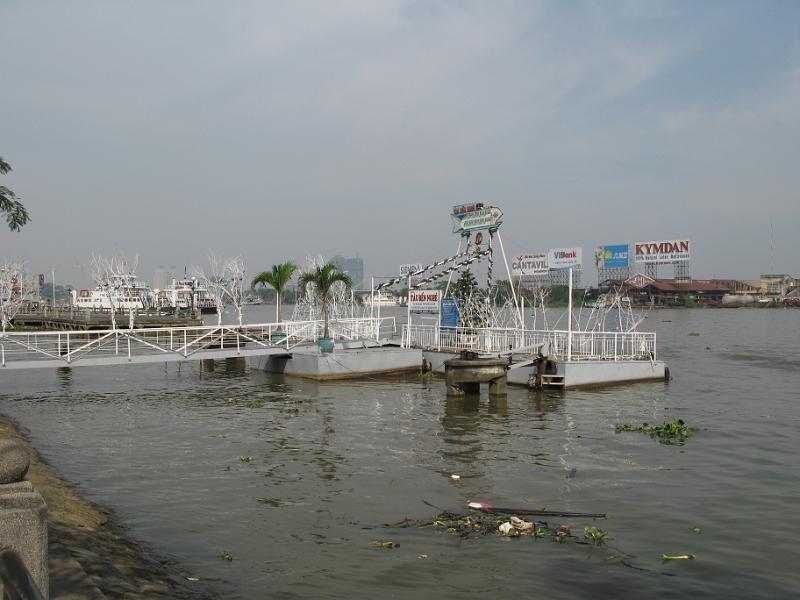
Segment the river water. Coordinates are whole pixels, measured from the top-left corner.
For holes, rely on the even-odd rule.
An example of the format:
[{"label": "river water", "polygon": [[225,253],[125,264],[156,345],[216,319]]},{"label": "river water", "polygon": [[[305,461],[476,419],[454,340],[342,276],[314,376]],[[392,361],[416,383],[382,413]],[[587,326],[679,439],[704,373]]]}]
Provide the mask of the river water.
[{"label": "river water", "polygon": [[[512,386],[506,400],[448,400],[442,379],[408,378],[319,383],[224,368],[202,373],[197,365],[163,365],[1,373],[0,411],[19,420],[43,455],[88,498],[113,509],[135,535],[232,598],[468,598],[540,596],[550,598],[786,598],[798,595],[797,501],[800,490],[798,435],[800,428],[800,310],[653,310],[642,328],[658,331],[659,353],[672,370],[673,381],[546,394]],[[430,528],[387,529],[380,526],[406,517],[428,519],[437,512],[422,501],[461,512],[468,501],[481,500],[497,505],[608,513],[608,519],[594,523],[609,532],[608,548],[491,536],[461,539]],[[615,433],[614,425],[680,419],[699,429],[683,446],[668,446],[639,433]],[[271,307],[252,307],[248,320],[271,320]],[[696,559],[661,563],[664,554],[695,554]],[[394,540],[400,547],[390,550],[370,547],[372,540]],[[591,520],[569,520],[577,533]],[[233,561],[219,560],[222,551],[232,554]],[[247,408],[251,401],[262,401],[263,408]],[[625,564],[612,556],[634,556]]]}]

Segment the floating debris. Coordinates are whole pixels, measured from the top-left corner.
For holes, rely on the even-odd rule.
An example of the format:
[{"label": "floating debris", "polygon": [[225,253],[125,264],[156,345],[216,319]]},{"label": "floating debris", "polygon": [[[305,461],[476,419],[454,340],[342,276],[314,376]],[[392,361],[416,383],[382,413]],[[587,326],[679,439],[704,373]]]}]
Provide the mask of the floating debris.
[{"label": "floating debris", "polygon": [[615,433],[628,432],[638,432],[645,433],[653,437],[657,437],[661,443],[666,444],[679,445],[683,445],[684,442],[696,429],[686,425],[682,419],[672,422],[665,422],[661,425],[650,426],[645,421],[641,426],[635,427],[629,424],[619,424],[615,426]]},{"label": "floating debris", "polygon": [[692,532],[696,534],[700,534],[702,533],[702,529],[699,527],[696,526],[692,528]]},{"label": "floating debris", "polygon": [[391,528],[431,527],[457,537],[462,538],[489,535],[497,535],[505,537],[525,537],[540,538],[549,537],[556,541],[571,541],[579,543],[592,543],[597,540],[582,541],[571,533],[571,528],[567,525],[561,525],[553,529],[544,521],[530,522],[515,516],[503,515],[479,512],[460,515],[448,512],[444,512],[436,515],[434,519],[429,521],[423,520],[405,519],[397,523],[384,525]]},{"label": "floating debris", "polygon": [[263,408],[264,405],[263,402],[257,401],[250,401],[244,406],[249,409],[256,409]]},{"label": "floating debris", "polygon": [[508,508],[494,507],[487,503],[483,502],[468,502],[468,508],[488,513],[507,514],[533,516],[543,516],[573,518],[606,518],[606,514],[602,513],[585,513],[561,511],[555,511],[543,509],[538,510],[532,509]]},{"label": "floating debris", "polygon": [[461,476],[456,474],[451,474],[450,478],[453,480],[460,480]]},{"label": "floating debris", "polygon": [[257,498],[256,501],[261,504],[265,504],[276,508],[282,506],[283,502],[281,500],[273,498]]},{"label": "floating debris", "polygon": [[675,560],[691,560],[695,559],[695,556],[691,554],[677,555],[672,555],[662,554],[661,557],[662,562],[667,562]]},{"label": "floating debris", "polygon": [[229,561],[227,562],[233,561],[233,557],[230,553],[226,551],[222,551],[219,555],[219,559],[225,561]]},{"label": "floating debris", "polygon": [[242,462],[248,463],[252,461],[253,459],[253,457],[252,456],[244,455],[239,457],[239,460]]},{"label": "floating debris", "polygon": [[689,331],[688,336],[696,337],[700,336],[700,333],[698,332],[690,332]]},{"label": "floating debris", "polygon": [[393,549],[398,548],[401,544],[391,541],[376,541],[378,540],[370,542],[370,546],[374,548],[383,549]]}]

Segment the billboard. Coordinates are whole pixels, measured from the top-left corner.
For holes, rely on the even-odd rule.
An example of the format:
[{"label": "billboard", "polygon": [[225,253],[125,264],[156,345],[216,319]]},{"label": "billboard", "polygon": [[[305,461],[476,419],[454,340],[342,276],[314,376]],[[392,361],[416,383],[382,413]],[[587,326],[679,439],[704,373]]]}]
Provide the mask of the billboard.
[{"label": "billboard", "polygon": [[441,301],[441,306],[440,323],[441,327],[458,327],[459,323],[459,311],[457,301],[452,298],[446,298]]},{"label": "billboard", "polygon": [[525,254],[512,257],[511,268],[511,275],[520,277],[525,276],[545,275],[549,273],[548,261],[548,257],[546,253],[539,253],[535,254]]},{"label": "billboard", "polygon": [[487,206],[481,203],[458,205],[453,207],[451,217],[454,223],[453,233],[466,233],[483,229],[493,229],[500,225],[503,214],[499,208],[491,206]]},{"label": "billboard", "polygon": [[416,264],[400,264],[400,274],[402,277],[406,277],[410,274],[412,274],[418,271],[422,270],[424,265],[420,263]]},{"label": "billboard", "polygon": [[625,268],[629,268],[629,247],[627,243],[622,245],[615,245],[597,246],[595,253],[596,265],[598,269]]},{"label": "billboard", "polygon": [[686,239],[679,240],[654,241],[650,242],[637,242],[635,245],[635,262],[640,263],[668,263],[688,261],[690,258],[690,240]]},{"label": "billboard", "polygon": [[409,290],[408,306],[410,312],[420,314],[438,314],[442,291],[440,290]]},{"label": "billboard", "polygon": [[580,267],[582,263],[582,247],[569,247],[567,248],[557,248],[548,250],[548,267],[553,270]]}]

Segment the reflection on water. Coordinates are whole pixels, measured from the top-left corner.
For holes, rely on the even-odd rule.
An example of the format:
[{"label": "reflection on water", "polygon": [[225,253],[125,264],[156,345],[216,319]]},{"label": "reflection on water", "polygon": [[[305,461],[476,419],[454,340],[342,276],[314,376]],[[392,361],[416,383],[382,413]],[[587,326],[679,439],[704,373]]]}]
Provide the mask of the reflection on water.
[{"label": "reflection on water", "polygon": [[[796,399],[798,311],[694,311],[660,311],[657,325],[661,356],[670,363],[674,381],[562,393],[510,388],[507,398],[477,397],[447,398],[442,379],[409,378],[322,383],[244,370],[234,362],[4,373],[0,410],[20,420],[44,455],[88,496],[113,508],[134,532],[202,577],[228,580],[241,598],[272,597],[523,597],[545,587],[550,598],[615,597],[788,597],[795,587],[793,537],[779,527],[765,526],[765,515],[785,514],[800,491],[796,438],[800,412]],[[384,529],[380,525],[408,517],[429,518],[436,511],[422,502],[460,511],[471,499],[536,508],[607,512],[611,544],[634,557],[631,569],[588,547],[495,538],[459,540],[430,529]],[[646,436],[614,433],[614,424],[680,419],[700,429],[683,447],[662,446]],[[661,553],[695,553],[692,563],[660,565]],[[375,551],[369,542],[388,538],[401,544],[395,551]],[[216,558],[223,549],[235,556],[230,564]]]},{"label": "reflection on water", "polygon": [[59,367],[55,369],[56,376],[62,387],[67,388],[71,385],[72,381],[72,371],[71,367]]}]

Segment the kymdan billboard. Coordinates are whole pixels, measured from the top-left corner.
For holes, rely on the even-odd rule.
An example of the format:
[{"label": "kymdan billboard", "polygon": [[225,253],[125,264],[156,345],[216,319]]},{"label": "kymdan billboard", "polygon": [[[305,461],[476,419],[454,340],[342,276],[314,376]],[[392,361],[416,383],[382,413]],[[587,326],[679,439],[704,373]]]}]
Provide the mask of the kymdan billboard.
[{"label": "kymdan billboard", "polygon": [[548,267],[551,269],[562,269],[580,267],[582,263],[582,247],[571,247],[569,248],[557,248],[548,250]]},{"label": "kymdan billboard", "polygon": [[529,254],[519,255],[512,257],[511,268],[511,275],[516,277],[529,276],[545,275],[549,273],[548,258],[546,253],[539,253],[535,254]]},{"label": "kymdan billboard", "polygon": [[629,247],[626,243],[622,245],[614,245],[598,246],[595,251],[596,265],[598,269],[623,268],[629,267]]},{"label": "kymdan billboard", "polygon": [[637,242],[635,245],[635,261],[638,263],[666,263],[688,261],[690,258],[690,240],[686,239],[675,240],[644,242]]}]

